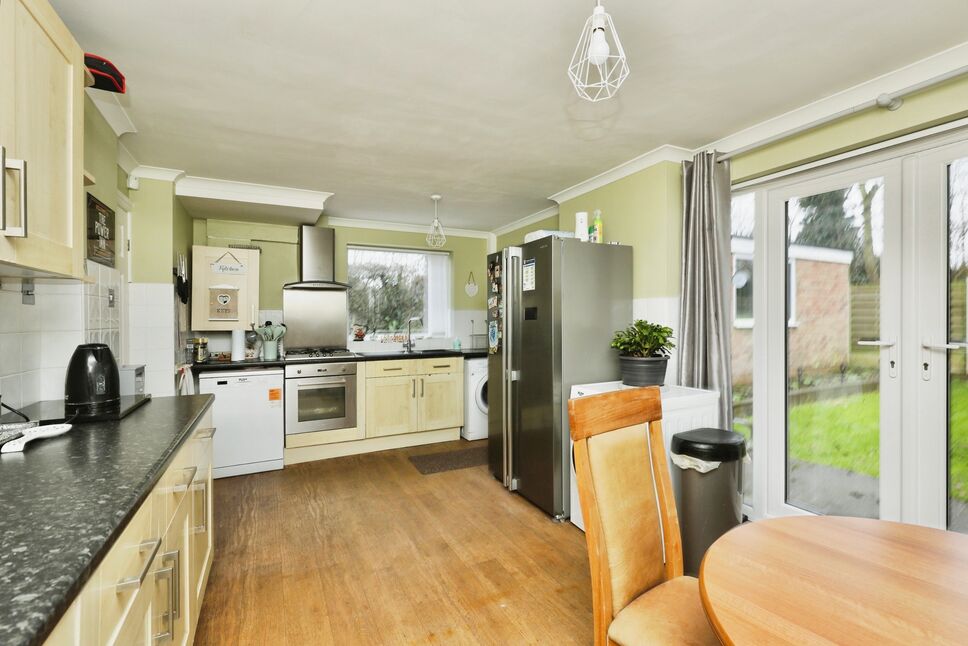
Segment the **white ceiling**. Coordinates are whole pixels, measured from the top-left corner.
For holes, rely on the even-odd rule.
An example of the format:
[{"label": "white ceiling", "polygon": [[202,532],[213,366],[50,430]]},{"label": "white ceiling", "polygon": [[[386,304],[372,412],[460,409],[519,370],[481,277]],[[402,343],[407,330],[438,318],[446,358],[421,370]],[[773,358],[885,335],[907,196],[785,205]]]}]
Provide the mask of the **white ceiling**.
[{"label": "white ceiling", "polygon": [[129,95],[121,98],[139,131],[122,139],[140,163],[183,170],[190,175],[332,192],[325,213],[339,217],[426,224],[432,215],[431,193],[442,192],[441,218],[445,226],[490,230],[550,206],[546,197],[667,142],[691,149],[965,41],[968,5],[964,0],[783,0],[606,1],[629,57],[631,74],[616,99],[593,105],[577,99],[565,72],[581,27],[594,3],[590,0],[409,0],[278,0],[258,2],[231,0],[51,0],[84,49],[112,59],[128,78]]}]

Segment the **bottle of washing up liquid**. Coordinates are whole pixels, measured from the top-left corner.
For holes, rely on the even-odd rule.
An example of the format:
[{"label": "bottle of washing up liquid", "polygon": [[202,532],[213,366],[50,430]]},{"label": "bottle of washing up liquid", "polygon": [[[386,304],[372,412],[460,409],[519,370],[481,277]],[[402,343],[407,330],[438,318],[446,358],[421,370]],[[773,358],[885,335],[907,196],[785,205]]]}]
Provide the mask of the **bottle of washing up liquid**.
[{"label": "bottle of washing up liquid", "polygon": [[604,243],[603,221],[601,215],[601,210],[596,209],[594,212],[594,217],[591,229],[594,232],[592,241],[598,243]]}]

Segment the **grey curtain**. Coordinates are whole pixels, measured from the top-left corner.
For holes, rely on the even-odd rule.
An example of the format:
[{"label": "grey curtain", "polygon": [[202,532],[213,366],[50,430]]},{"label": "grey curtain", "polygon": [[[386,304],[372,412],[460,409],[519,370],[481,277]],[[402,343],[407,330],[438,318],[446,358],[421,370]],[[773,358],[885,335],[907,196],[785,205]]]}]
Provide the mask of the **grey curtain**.
[{"label": "grey curtain", "polygon": [[685,386],[718,390],[720,394],[720,417],[723,428],[732,429],[732,408],[730,342],[731,324],[729,287],[731,283],[730,218],[730,173],[728,161],[717,161],[715,151],[706,151],[696,154],[693,161],[683,162],[683,217],[682,240],[683,258],[681,280],[680,328],[678,342],[680,383]]}]

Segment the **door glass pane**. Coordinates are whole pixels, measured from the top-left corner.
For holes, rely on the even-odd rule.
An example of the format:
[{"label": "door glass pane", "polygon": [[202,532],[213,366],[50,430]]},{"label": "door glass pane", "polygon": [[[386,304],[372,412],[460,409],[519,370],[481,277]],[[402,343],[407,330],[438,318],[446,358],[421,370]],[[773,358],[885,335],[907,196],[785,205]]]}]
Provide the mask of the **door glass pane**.
[{"label": "door glass pane", "polygon": [[746,193],[733,196],[731,207],[731,249],[733,261],[732,291],[733,303],[733,317],[731,335],[731,370],[733,401],[733,430],[743,435],[746,439],[751,460],[743,464],[743,501],[748,505],[752,505],[753,476],[752,469],[753,449],[752,445],[753,425],[753,274],[755,206],[755,193]]},{"label": "door glass pane", "polygon": [[331,387],[308,388],[302,389],[298,392],[298,422],[306,422],[339,419],[346,417],[345,403],[346,399],[345,387]]},{"label": "door glass pane", "polygon": [[[968,533],[968,365],[964,348],[948,352],[948,527],[953,530]],[[949,242],[948,259],[948,337],[951,342],[965,342],[968,338],[966,334],[966,295],[968,272],[968,185],[968,157],[954,162],[948,168],[948,237]]]},{"label": "door glass pane", "polygon": [[787,202],[787,316],[786,351],[787,371],[786,502],[814,513],[871,517],[879,516],[879,446],[880,442],[879,347],[858,345],[858,340],[880,340],[880,259],[883,248],[883,178],[875,178],[828,192],[796,198]]}]

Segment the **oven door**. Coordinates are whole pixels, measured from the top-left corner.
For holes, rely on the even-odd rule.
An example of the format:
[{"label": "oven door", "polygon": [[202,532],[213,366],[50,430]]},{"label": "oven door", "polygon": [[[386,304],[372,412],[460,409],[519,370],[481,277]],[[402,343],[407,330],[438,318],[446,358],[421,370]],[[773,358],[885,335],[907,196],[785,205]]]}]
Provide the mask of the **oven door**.
[{"label": "oven door", "polygon": [[286,423],[285,430],[286,434],[294,434],[351,428],[356,425],[356,375],[286,379]]}]

